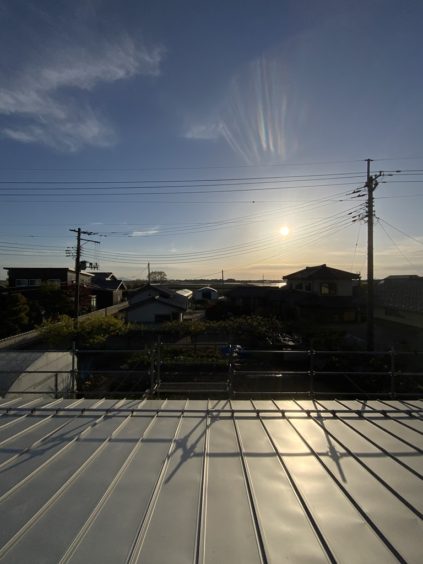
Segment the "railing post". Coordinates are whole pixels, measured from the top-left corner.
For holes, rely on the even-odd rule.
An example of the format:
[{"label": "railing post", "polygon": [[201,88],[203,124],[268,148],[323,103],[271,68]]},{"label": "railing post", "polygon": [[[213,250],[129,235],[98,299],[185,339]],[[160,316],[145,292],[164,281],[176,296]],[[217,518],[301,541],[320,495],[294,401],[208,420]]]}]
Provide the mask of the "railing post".
[{"label": "railing post", "polygon": [[309,360],[310,358],[309,366],[310,386],[310,396],[314,398],[314,378],[315,374],[314,367],[314,360],[315,352],[312,347],[308,352],[309,352]]},{"label": "railing post", "polygon": [[58,373],[55,373],[54,376],[54,398],[57,399],[59,395],[58,392]]},{"label": "railing post", "polygon": [[229,375],[228,384],[228,391],[229,397],[232,397],[233,393],[233,369],[234,353],[234,349],[230,343],[229,346],[229,364],[228,377]]},{"label": "railing post", "polygon": [[157,352],[156,373],[156,381],[157,385],[160,385],[161,381],[161,337],[159,336],[157,340]]},{"label": "railing post", "polygon": [[395,351],[393,345],[390,351],[390,398],[394,398],[396,394],[395,375],[396,375],[395,370]]},{"label": "railing post", "polygon": [[72,361],[71,370],[71,393],[73,397],[74,398],[76,394],[76,365],[77,361],[76,352],[76,344],[74,339],[72,342],[72,347],[71,352],[72,358],[71,363]]}]

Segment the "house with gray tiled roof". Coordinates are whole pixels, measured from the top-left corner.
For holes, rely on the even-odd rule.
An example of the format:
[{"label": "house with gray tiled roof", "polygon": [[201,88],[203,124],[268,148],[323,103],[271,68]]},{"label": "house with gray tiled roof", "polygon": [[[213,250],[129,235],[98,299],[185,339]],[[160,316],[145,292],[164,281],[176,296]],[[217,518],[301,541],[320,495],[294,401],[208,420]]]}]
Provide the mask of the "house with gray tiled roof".
[{"label": "house with gray tiled roof", "polygon": [[287,289],[309,292],[323,296],[352,296],[353,292],[353,281],[360,278],[359,274],[329,267],[325,264],[315,266],[307,267],[299,271],[284,276],[283,279],[287,285]]},{"label": "house with gray tiled roof", "polygon": [[284,290],[292,295],[291,301],[296,307],[300,318],[312,318],[320,322],[323,321],[335,323],[340,322],[360,322],[362,317],[362,304],[356,294],[355,290],[359,285],[360,274],[329,267],[325,264],[314,266],[308,266],[301,270],[284,276],[283,279],[286,283]]},{"label": "house with gray tiled roof", "polygon": [[184,289],[174,290],[160,285],[148,284],[141,288],[129,293],[128,298],[129,306],[123,311],[128,322],[133,323],[157,323],[175,320],[182,321],[183,315],[187,310],[192,296],[192,291]]},{"label": "house with gray tiled roof", "polygon": [[91,283],[93,287],[95,295],[97,296],[97,306],[99,309],[108,307],[122,302],[124,298],[127,288],[124,282],[116,277],[112,272],[99,272],[95,271],[91,273],[93,276]]}]

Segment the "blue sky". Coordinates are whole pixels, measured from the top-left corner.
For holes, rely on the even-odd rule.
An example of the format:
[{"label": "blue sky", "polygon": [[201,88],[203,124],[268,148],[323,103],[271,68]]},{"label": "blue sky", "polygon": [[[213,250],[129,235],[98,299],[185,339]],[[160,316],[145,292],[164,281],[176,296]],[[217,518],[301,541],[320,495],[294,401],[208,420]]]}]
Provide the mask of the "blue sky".
[{"label": "blue sky", "polygon": [[308,0],[120,1],[33,1],[0,1],[0,266],[49,265],[73,266],[64,250],[74,244],[73,227],[95,232],[100,245],[84,244],[84,256],[123,277],[145,277],[148,261],[153,270],[165,270],[170,277],[221,276],[236,278],[277,278],[308,265],[323,263],[366,275],[366,224],[359,220],[364,199],[350,193],[365,183],[366,158],[373,158],[372,170],[386,172],[376,192],[375,276],[406,273],[423,274],[423,236],[421,214],[423,190],[422,3],[410,0]]}]

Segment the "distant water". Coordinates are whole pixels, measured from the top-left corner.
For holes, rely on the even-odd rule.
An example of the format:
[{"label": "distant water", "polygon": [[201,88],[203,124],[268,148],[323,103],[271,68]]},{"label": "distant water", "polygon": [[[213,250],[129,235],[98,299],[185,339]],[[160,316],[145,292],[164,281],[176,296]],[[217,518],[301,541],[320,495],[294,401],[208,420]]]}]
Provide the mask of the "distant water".
[{"label": "distant water", "polygon": [[[287,282],[271,281],[265,281],[267,280],[261,281],[257,280],[253,281],[245,280],[238,280],[236,281],[225,281],[223,286],[233,286],[248,285],[262,287],[278,287],[280,288],[285,286]],[[221,282],[209,282],[212,287],[214,283],[215,286],[221,284]]]},{"label": "distant water", "polygon": [[250,284],[256,286],[275,287],[281,288],[282,287],[286,286],[286,282],[266,282],[268,281],[260,282],[256,282],[258,281],[250,283]]}]

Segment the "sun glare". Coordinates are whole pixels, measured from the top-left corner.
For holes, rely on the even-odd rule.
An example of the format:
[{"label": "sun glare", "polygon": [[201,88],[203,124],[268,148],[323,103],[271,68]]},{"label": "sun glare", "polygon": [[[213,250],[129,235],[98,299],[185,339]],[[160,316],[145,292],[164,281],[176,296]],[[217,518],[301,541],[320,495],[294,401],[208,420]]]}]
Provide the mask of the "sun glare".
[{"label": "sun glare", "polygon": [[290,230],[288,226],[282,226],[281,228],[280,226],[279,233],[283,236],[288,236],[290,231]]}]

